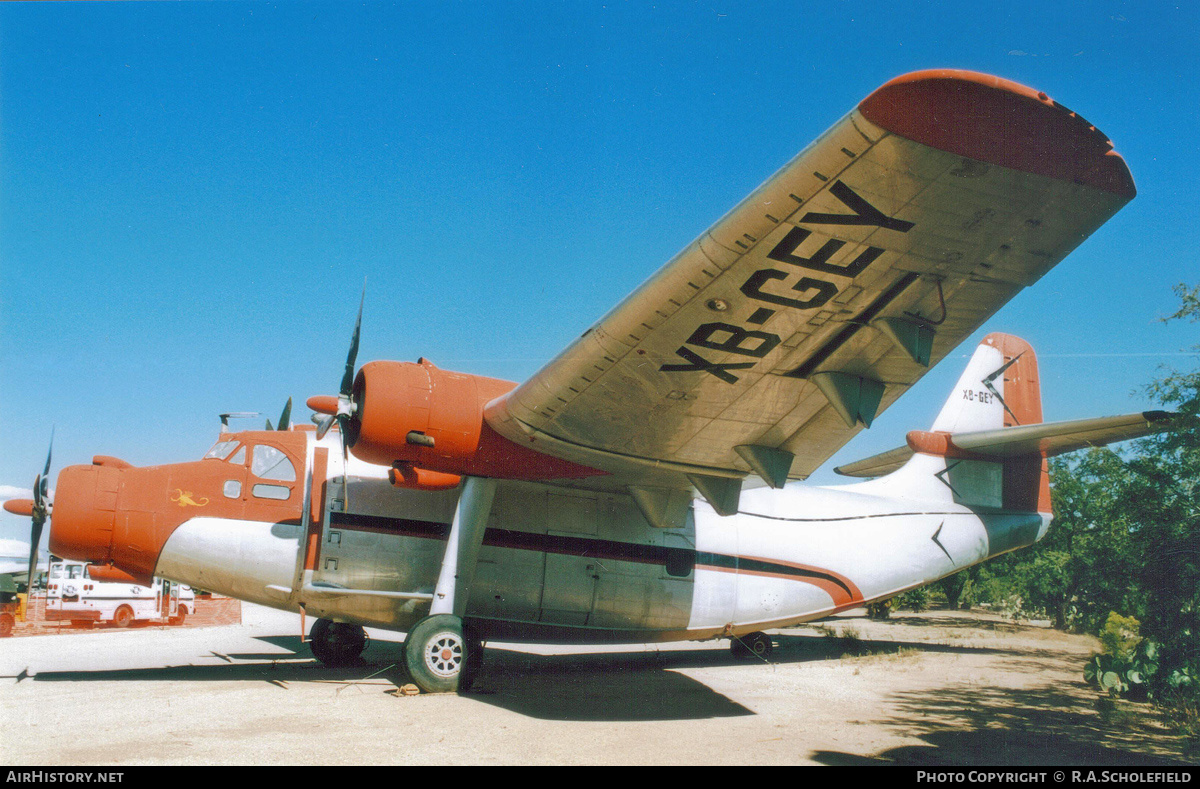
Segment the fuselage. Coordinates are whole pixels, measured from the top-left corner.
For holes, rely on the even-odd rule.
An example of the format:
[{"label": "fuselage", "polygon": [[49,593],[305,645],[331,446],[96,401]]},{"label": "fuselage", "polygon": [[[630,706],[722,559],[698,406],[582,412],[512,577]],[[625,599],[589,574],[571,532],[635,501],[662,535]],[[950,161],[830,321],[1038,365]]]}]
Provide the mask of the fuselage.
[{"label": "fuselage", "polygon": [[[652,528],[629,496],[542,483],[499,481],[464,616],[478,637],[547,642],[648,642],[729,636],[816,619],[935,580],[1004,551],[1035,542],[1045,531],[1050,516],[964,506],[932,485],[907,485],[902,474],[889,485],[877,481],[829,489],[792,483],[780,490],[746,490],[737,515],[719,517],[702,499],[694,501],[676,528]],[[253,602],[339,621],[405,631],[429,612],[459,492],[397,489],[387,479],[387,468],[342,458],[336,432],[319,441],[311,429],[222,434],[227,445],[203,461],[143,469],[106,465],[64,469],[52,535],[60,553],[91,561],[110,561],[127,572],[146,573]],[[82,545],[99,533],[107,545]],[[86,523],[87,539],[74,520]]]}]

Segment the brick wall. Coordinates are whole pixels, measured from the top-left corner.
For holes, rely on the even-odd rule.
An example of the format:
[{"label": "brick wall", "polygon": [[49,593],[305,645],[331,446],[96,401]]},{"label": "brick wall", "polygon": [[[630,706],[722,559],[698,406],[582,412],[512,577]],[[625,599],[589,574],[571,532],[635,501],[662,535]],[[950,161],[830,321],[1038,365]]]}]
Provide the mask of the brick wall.
[{"label": "brick wall", "polygon": [[[188,614],[182,627],[190,628],[242,624],[241,601],[231,598],[213,595],[212,597],[198,597],[195,601],[195,611]],[[117,629],[109,623],[101,623],[91,626],[77,627],[68,621],[46,621],[44,616],[45,598],[39,596],[30,601],[26,622],[16,622],[12,636],[46,635],[50,634],[96,632]],[[134,623],[129,627],[140,628],[156,627],[163,628],[172,627],[163,623]]]}]

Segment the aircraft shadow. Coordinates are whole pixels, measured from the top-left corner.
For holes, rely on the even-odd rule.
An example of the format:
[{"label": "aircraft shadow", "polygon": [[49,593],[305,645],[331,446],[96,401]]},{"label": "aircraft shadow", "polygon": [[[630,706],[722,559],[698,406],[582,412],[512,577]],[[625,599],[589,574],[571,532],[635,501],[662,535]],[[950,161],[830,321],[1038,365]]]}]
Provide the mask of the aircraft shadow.
[{"label": "aircraft shadow", "polygon": [[[753,715],[753,711],[680,672],[690,668],[748,666],[724,648],[662,649],[640,645],[623,651],[543,655],[495,645],[487,647],[482,672],[467,698],[539,719],[571,721],[641,721],[701,719]],[[350,684],[368,679],[392,684],[397,688],[412,682],[404,667],[402,642],[373,640],[355,665],[330,668],[314,660],[308,646],[297,636],[268,636],[255,639],[275,647],[277,651],[209,652],[204,663],[145,668],[37,672],[31,679],[38,682],[168,681],[173,682],[260,681],[284,688],[291,682],[344,682]],[[853,655],[892,654],[903,651],[977,654],[1009,651],[982,647],[851,639],[824,636],[776,633],[770,663],[787,664],[839,659]]]},{"label": "aircraft shadow", "polygon": [[1084,689],[1045,685],[1034,688],[975,686],[893,693],[894,714],[874,723],[893,726],[921,740],[923,744],[898,746],[870,756],[834,751],[816,751],[810,758],[827,765],[969,766],[973,765],[1022,766],[1086,765],[1089,769],[1095,766],[1175,766],[1188,764],[1163,748],[1164,732],[1140,721],[1148,716],[1123,714],[1104,708],[1097,710],[1092,694]]},{"label": "aircraft shadow", "polygon": [[[468,695],[482,702],[540,719],[582,721],[637,721],[693,719],[750,715],[756,713],[677,671],[690,668],[753,665],[735,657],[726,649],[681,649],[655,650],[650,646],[619,652],[542,655],[488,646],[481,675]],[[770,663],[786,664],[839,659],[850,654],[892,654],[902,651],[984,653],[1000,651],[990,649],[888,641],[865,641],[816,636],[775,634]]]}]

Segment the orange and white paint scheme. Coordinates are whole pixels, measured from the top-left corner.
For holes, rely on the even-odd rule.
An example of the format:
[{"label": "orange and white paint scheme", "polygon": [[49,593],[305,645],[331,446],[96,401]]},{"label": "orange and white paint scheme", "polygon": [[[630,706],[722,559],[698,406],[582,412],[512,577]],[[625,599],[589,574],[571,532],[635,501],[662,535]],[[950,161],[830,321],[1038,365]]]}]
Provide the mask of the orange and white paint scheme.
[{"label": "orange and white paint scheme", "polygon": [[590,643],[730,638],[739,654],[768,654],[767,629],[808,621],[903,592],[1040,539],[1051,523],[1046,458],[1061,452],[1165,429],[1175,417],[1155,412],[1066,423],[1043,422],[1036,356],[1028,343],[1004,333],[985,336],[930,430],[909,432],[905,446],[839,469],[868,480],[835,488],[800,483],[1019,291],[1032,284],[1135,195],[1130,172],[1103,133],[1044,94],[998,78],[961,71],[923,71],[896,79],[879,88],[523,384],[440,370],[430,362],[375,361],[356,370],[357,325],[339,394],[309,399],[321,426],[224,433],[203,460],[143,469],[103,455],[59,474],[50,535],[51,552],[146,580],[154,576],[313,616],[312,651],[328,663],[354,659],[364,646],[363,625],[406,631],[405,660],[415,682],[429,692],[468,687],[488,639]]}]

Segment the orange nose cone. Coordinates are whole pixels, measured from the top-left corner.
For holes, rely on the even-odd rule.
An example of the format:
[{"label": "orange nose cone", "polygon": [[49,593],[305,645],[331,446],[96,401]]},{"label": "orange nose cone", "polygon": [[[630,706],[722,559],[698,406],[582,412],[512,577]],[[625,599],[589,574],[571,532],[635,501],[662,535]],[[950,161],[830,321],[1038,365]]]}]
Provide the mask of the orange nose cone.
[{"label": "orange nose cone", "polygon": [[306,404],[309,408],[315,412],[327,414],[336,414],[338,407],[338,398],[333,396],[314,396],[307,399]]},{"label": "orange nose cone", "polygon": [[104,563],[111,561],[112,537],[115,515],[117,493],[121,470],[110,467],[77,465],[65,468],[59,475],[52,512],[49,545],[50,550],[54,555],[74,560]]},{"label": "orange nose cone", "polygon": [[34,501],[30,499],[13,499],[3,502],[3,508],[4,510],[13,514],[29,517],[33,514]]}]

